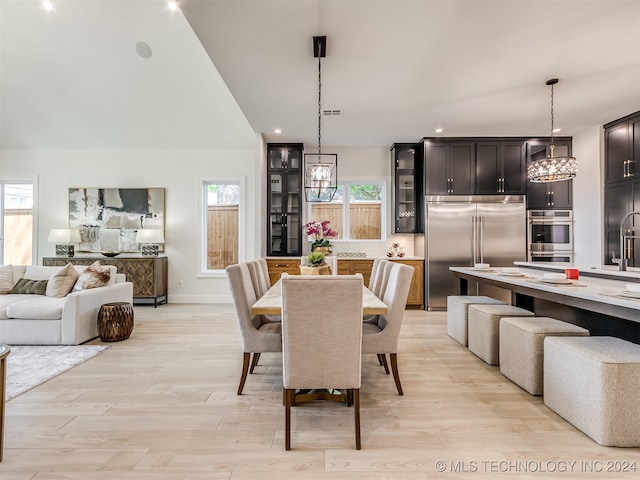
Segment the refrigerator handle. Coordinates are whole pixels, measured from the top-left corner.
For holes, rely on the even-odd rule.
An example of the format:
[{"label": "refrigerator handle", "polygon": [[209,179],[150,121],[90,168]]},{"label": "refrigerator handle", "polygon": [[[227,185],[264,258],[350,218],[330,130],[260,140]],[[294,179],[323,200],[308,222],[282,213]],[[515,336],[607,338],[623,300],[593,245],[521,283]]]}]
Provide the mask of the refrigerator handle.
[{"label": "refrigerator handle", "polygon": [[483,238],[484,234],[483,229],[483,218],[482,216],[478,216],[478,225],[479,247],[479,251],[480,263],[484,263],[484,257]]},{"label": "refrigerator handle", "polygon": [[478,252],[477,245],[477,215],[476,217],[475,215],[471,217],[472,221],[472,243],[473,261],[474,265],[480,262],[478,262],[477,253]]}]

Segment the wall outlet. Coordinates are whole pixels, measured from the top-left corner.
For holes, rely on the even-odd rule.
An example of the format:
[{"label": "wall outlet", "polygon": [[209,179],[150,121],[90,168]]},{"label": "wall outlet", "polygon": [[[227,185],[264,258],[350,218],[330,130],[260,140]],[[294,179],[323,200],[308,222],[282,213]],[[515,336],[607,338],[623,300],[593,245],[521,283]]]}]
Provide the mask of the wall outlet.
[{"label": "wall outlet", "polygon": [[184,286],[183,281],[179,281],[177,285],[177,288],[181,289]]}]

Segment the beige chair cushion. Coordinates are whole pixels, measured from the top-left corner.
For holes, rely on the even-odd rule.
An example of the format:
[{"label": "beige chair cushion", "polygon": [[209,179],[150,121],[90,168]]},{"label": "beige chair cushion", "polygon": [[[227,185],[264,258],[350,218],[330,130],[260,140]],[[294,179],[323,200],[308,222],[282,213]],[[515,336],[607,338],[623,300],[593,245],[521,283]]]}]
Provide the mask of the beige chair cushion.
[{"label": "beige chair cushion", "polygon": [[79,276],[79,274],[71,263],[69,263],[63,267],[49,279],[46,291],[46,296],[59,298],[68,295],[75,284]]},{"label": "beige chair cushion", "polygon": [[56,298],[44,296],[39,296],[8,305],[6,317],[16,319],[58,320],[62,318],[62,311],[65,300],[64,298]]}]

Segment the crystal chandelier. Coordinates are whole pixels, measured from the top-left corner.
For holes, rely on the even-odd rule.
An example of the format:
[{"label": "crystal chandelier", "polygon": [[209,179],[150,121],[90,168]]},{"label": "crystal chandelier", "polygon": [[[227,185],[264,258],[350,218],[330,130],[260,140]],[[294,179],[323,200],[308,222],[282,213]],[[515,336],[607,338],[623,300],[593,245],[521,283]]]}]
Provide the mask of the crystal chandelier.
[{"label": "crystal chandelier", "polygon": [[318,150],[317,154],[304,154],[304,181],[305,197],[308,202],[331,202],[337,190],[337,154],[323,154],[321,151],[321,119],[322,115],[321,100],[321,58],[326,56],[326,36],[317,36],[313,37],[314,57],[318,57]]},{"label": "crystal chandelier", "polygon": [[564,157],[554,157],[554,85],[558,83],[559,79],[550,79],[545,84],[551,86],[551,138],[550,153],[548,157],[544,159],[532,162],[528,167],[527,173],[529,181],[538,183],[543,182],[553,182],[566,180],[574,178],[577,173],[577,160],[573,157],[566,156]]}]

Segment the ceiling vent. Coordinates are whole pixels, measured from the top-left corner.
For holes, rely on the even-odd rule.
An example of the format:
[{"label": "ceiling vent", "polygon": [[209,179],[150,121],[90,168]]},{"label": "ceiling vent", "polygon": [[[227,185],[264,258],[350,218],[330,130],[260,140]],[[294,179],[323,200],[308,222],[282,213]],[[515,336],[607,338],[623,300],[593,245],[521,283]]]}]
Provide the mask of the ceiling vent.
[{"label": "ceiling vent", "polygon": [[340,109],[325,109],[322,111],[324,117],[342,117],[342,110]]}]

